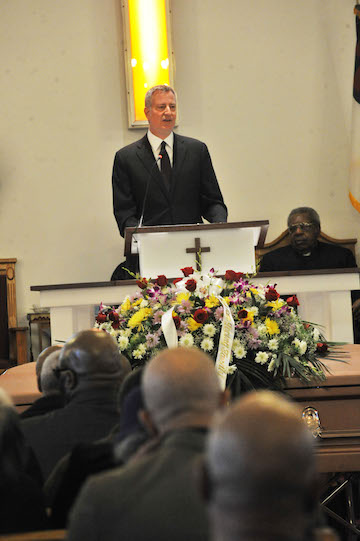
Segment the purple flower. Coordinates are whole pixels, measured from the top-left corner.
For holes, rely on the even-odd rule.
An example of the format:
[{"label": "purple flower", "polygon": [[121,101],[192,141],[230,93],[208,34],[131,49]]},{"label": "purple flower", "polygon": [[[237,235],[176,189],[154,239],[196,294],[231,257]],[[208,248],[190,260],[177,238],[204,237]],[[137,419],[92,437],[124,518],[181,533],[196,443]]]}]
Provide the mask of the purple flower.
[{"label": "purple flower", "polygon": [[259,348],[261,344],[261,340],[253,338],[252,338],[248,340],[248,347],[252,349],[257,349]]},{"label": "purple flower", "polygon": [[159,324],[161,323],[161,319],[163,314],[164,314],[164,311],[160,310],[158,310],[154,315],[152,320],[154,325]]},{"label": "purple flower", "polygon": [[146,335],[146,343],[149,348],[152,348],[156,346],[159,342],[159,337],[155,334],[148,333],[150,334]]},{"label": "purple flower", "polygon": [[259,334],[256,328],[252,327],[251,326],[248,330],[249,334],[250,334],[254,337],[252,338],[258,338],[259,336]]}]

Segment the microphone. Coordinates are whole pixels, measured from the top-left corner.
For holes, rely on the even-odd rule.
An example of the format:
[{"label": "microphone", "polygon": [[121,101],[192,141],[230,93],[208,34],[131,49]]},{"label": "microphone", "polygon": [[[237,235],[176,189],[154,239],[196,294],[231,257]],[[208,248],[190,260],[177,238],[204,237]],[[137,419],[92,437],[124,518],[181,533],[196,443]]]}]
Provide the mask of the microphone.
[{"label": "microphone", "polygon": [[155,166],[158,166],[159,161],[164,157],[160,153],[151,168],[147,182],[146,187],[145,193],[143,201],[142,210],[140,220],[138,225],[134,233],[135,234],[138,229],[142,226],[144,216],[145,206],[148,194],[151,179],[153,171]]}]

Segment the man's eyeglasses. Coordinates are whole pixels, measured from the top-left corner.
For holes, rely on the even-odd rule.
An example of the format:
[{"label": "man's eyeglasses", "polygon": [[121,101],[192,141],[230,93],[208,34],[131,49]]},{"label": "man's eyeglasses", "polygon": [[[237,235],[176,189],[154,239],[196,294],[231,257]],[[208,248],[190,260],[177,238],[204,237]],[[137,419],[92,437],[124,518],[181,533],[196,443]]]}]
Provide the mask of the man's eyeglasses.
[{"label": "man's eyeglasses", "polygon": [[295,224],[288,227],[288,229],[290,233],[291,234],[295,233],[298,228],[300,228],[300,230],[305,232],[311,230],[314,224],[312,223],[301,222],[296,224]]}]

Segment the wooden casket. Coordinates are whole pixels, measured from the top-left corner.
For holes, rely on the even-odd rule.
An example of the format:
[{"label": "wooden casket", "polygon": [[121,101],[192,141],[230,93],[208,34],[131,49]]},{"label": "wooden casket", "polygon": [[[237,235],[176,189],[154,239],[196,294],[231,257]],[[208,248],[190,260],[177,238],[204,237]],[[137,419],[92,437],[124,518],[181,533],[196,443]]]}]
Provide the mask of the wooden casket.
[{"label": "wooden casket", "polygon": [[327,375],[327,380],[319,385],[304,385],[295,378],[287,381],[287,393],[302,407],[303,415],[313,419],[318,417],[319,425],[317,443],[318,471],[323,473],[328,472],[353,472],[360,471],[360,345],[347,345],[341,347],[342,357],[348,362],[325,361],[331,373]]}]

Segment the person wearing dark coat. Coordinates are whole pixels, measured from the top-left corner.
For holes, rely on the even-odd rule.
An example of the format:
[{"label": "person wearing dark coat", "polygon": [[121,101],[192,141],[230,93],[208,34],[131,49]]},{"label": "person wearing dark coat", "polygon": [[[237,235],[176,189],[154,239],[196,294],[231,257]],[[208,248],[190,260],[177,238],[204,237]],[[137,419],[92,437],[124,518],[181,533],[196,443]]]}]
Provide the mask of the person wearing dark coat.
[{"label": "person wearing dark coat", "polygon": [[118,422],[119,418],[117,403],[117,396],[122,380],[132,369],[127,359],[120,354],[116,342],[112,336],[102,331],[94,330],[78,332],[65,344],[60,353],[59,366],[56,370],[66,397],[66,405],[62,408],[44,415],[22,420],[21,427],[26,439],[34,451],[46,480],[56,463],[77,444],[95,441],[106,436]]},{"label": "person wearing dark coat", "polygon": [[[160,225],[193,224],[202,223],[204,217],[208,222],[227,222],[227,211],[206,144],[194,139],[173,133],[176,119],[176,95],[174,90],[165,84],[151,88],[146,94],[144,111],[149,124],[149,131],[142,139],[123,148],[116,153],[114,163],[112,180],[114,213],[120,233],[124,237],[125,227],[137,227],[140,223],[145,226]],[[137,259],[134,257],[119,265],[111,279],[128,279],[131,277],[121,269],[126,266],[135,272],[137,268]],[[165,159],[167,163],[167,172],[164,165]]]},{"label": "person wearing dark coat", "polygon": [[302,420],[300,408],[283,395],[268,391],[249,392],[229,406],[223,416],[215,418],[209,432],[203,464],[203,492],[208,505],[212,541],[314,541],[318,539],[336,539],[327,529],[319,531],[319,511],[315,454],[315,442],[311,432]]},{"label": "person wearing dark coat", "polygon": [[0,510],[0,534],[46,529],[48,525],[42,488],[42,478],[40,468],[32,451],[27,445],[20,428],[19,418],[17,413],[11,404],[9,397],[1,389],[0,398],[0,499],[1,503]]},{"label": "person wearing dark coat", "polygon": [[21,419],[23,419],[45,414],[51,411],[61,408],[65,405],[65,398],[61,389],[59,379],[56,375],[55,370],[58,365],[61,348],[57,348],[54,351],[50,352],[42,364],[41,369],[38,374],[37,380],[39,389],[42,393],[42,396],[38,399],[28,408],[20,414]]},{"label": "person wearing dark coat", "polygon": [[264,255],[260,263],[259,272],[272,272],[281,271],[347,268],[357,268],[355,257],[352,252],[346,248],[332,244],[317,241],[321,231],[320,218],[317,212],[313,209],[309,207],[299,207],[291,211],[288,218],[288,226],[290,238],[290,245],[271,251]]},{"label": "person wearing dark coat", "polygon": [[135,541],[155,539],[159,541],[208,541],[208,519],[198,491],[194,475],[196,461],[202,456],[208,426],[214,413],[228,398],[221,392],[220,383],[212,360],[200,350],[188,348],[176,348],[162,351],[145,366],[142,382],[142,388],[145,405],[143,419],[154,433],[158,433],[159,441],[155,448],[151,447],[147,453],[132,460],[124,466],[90,478],[84,486],[74,506],[70,516],[68,540],[86,539],[90,541],[114,541],[120,539]]}]

